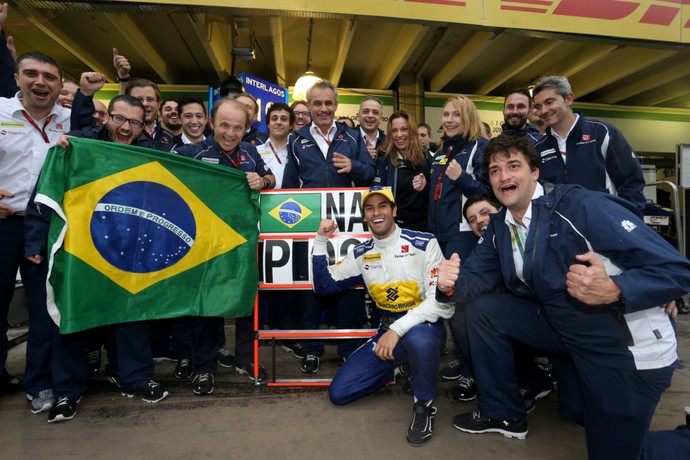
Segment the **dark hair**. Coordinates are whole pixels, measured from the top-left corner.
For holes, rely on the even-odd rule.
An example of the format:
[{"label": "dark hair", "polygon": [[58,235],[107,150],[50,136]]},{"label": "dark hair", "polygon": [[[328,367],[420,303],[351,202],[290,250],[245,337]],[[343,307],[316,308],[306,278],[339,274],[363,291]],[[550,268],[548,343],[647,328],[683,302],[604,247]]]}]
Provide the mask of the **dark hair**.
[{"label": "dark hair", "polygon": [[198,98],[194,96],[188,95],[183,95],[177,100],[178,106],[178,113],[181,118],[183,107],[192,104],[199,104],[203,109],[206,114],[206,108],[203,102]]},{"label": "dark hair", "polygon": [[528,98],[528,107],[532,107],[532,96],[527,88],[518,88],[518,89],[514,89],[510,91],[505,94],[504,103],[504,108],[505,106],[505,101],[510,95],[515,94],[520,94]]},{"label": "dark hair", "polygon": [[426,128],[428,134],[430,135],[432,134],[432,130],[431,126],[426,123],[418,123],[417,126],[418,131],[420,127],[421,128]]},{"label": "dark hair", "polygon": [[[417,128],[415,121],[411,114],[404,110],[400,110],[393,113],[389,118],[387,125],[387,136],[381,148],[385,152],[385,156],[395,168],[398,163],[398,153],[406,160],[410,162],[413,166],[418,167],[422,166],[426,161],[419,139]],[[394,146],[392,131],[392,124],[394,120],[400,118],[407,121],[409,135],[407,152],[398,152]]]},{"label": "dark hair", "polygon": [[111,112],[116,102],[123,102],[128,105],[134,107],[141,109],[145,116],[145,109],[142,103],[137,99],[130,95],[124,94],[126,95],[119,95],[113,98],[110,102],[108,106],[108,112]]},{"label": "dark hair", "polygon": [[272,112],[281,110],[289,112],[289,122],[291,127],[295,120],[295,116],[292,108],[285,103],[281,102],[275,102],[270,104],[266,111],[265,118],[267,125],[270,118]]},{"label": "dark hair", "polygon": [[484,168],[487,173],[489,170],[489,166],[494,157],[498,156],[507,157],[514,151],[521,152],[526,158],[531,169],[534,170],[539,168],[540,163],[540,159],[539,155],[531,143],[526,137],[502,134],[491,139],[488,144],[484,152]]},{"label": "dark hair", "polygon": [[256,98],[256,97],[251,94],[247,92],[238,92],[240,93],[236,93],[231,96],[228,97],[235,100],[236,100],[240,97],[245,97],[250,99],[253,101],[255,109],[254,109],[258,114],[259,106],[258,102]]},{"label": "dark hair", "polygon": [[169,97],[161,101],[159,109],[159,111],[162,111],[163,107],[169,102],[173,102],[177,104],[179,110],[179,102],[176,98],[172,97]]},{"label": "dark hair", "polygon": [[485,201],[498,210],[501,210],[502,205],[493,195],[477,194],[467,199],[464,205],[462,210],[464,218],[467,219],[467,211],[470,206],[476,203],[480,202]]},{"label": "dark hair", "polygon": [[156,100],[159,101],[161,100],[161,93],[156,83],[152,82],[152,81],[141,78],[135,78],[126,83],[125,89],[125,94],[130,95],[133,88],[141,87],[144,88],[149,87],[153,88],[156,96]]},{"label": "dark hair", "polygon": [[63,76],[63,70],[61,66],[57,60],[47,55],[37,51],[28,52],[21,55],[16,59],[15,64],[15,70],[16,68],[18,73],[21,65],[24,60],[31,59],[36,60],[36,61],[54,66],[58,69],[59,79],[62,80]]}]

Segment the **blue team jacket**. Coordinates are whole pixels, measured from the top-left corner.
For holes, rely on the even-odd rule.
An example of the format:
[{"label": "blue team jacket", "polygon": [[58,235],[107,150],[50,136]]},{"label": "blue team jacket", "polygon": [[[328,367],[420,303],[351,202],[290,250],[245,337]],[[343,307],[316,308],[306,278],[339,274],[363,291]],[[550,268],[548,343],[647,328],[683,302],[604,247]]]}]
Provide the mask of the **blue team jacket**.
[{"label": "blue team jacket", "polygon": [[[512,294],[535,301],[539,306],[533,314],[543,314],[571,352],[585,354],[598,365],[619,368],[656,368],[671,365],[654,354],[656,340],[675,340],[671,321],[658,305],[668,302],[690,291],[690,262],[644,223],[635,213],[635,208],[627,201],[606,193],[594,192],[574,185],[556,185],[553,191],[532,201],[532,219],[525,246],[523,273],[526,281],[522,282],[516,275],[511,242],[511,233],[505,222],[505,209],[491,217],[491,222],[472,254],[462,262],[460,275],[453,300],[467,302],[484,293],[505,287]],[[624,308],[609,305],[589,306],[568,295],[565,282],[570,265],[578,263],[574,256],[592,250],[604,260],[607,271],[627,299]]]},{"label": "blue team jacket", "polygon": [[[375,172],[374,162],[365,147],[365,143],[359,141],[359,133],[340,123],[336,123],[336,131],[325,158],[310,131],[311,124],[290,135],[288,142],[288,159],[283,178],[282,188],[312,188],[366,186],[371,185]],[[346,156],[352,161],[352,168],[349,174],[339,174],[333,163],[333,156],[336,152]]]},{"label": "blue team jacket", "polygon": [[579,113],[579,118],[566,140],[566,162],[564,162],[558,147],[558,142],[549,129],[546,134],[535,146],[541,157],[539,181],[543,183],[577,184],[591,190],[611,193],[628,200],[636,206],[640,215],[647,201],[643,193],[644,180],[640,164],[633,150],[618,129],[608,124],[595,120],[589,120]]}]

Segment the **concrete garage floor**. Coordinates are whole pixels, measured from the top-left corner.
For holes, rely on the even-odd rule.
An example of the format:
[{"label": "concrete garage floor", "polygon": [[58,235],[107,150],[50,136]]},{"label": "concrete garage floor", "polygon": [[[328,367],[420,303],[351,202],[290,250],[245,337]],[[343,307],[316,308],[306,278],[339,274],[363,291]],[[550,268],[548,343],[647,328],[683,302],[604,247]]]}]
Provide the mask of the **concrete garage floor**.
[{"label": "concrete garage floor", "polygon": [[[508,439],[499,434],[472,435],[459,432],[452,425],[453,415],[476,409],[476,402],[462,403],[451,400],[452,382],[441,383],[434,437],[428,444],[417,448],[407,445],[405,436],[412,409],[412,397],[403,393],[401,382],[347,406],[337,407],[329,404],[325,388],[282,388],[256,387],[246,378],[229,369],[220,368],[216,376],[216,389],[212,396],[200,397],[192,395],[190,382],[173,378],[174,362],[157,363],[155,379],[164,384],[172,395],[157,405],[148,405],[137,399],[124,398],[100,375],[93,380],[91,389],[78,406],[76,418],[67,422],[48,424],[46,414],[32,415],[23,394],[0,396],[0,459],[206,459],[361,459],[461,458],[466,459],[584,459],[586,454],[583,430],[578,426],[559,419],[555,394],[539,402],[529,417],[530,432],[526,440]],[[690,404],[690,314],[678,320],[680,354],[685,366],[675,373],[672,386],[664,395],[652,423],[652,430],[673,429],[684,421],[683,407]],[[277,351],[279,378],[301,377],[296,360],[288,353]],[[318,377],[332,377],[338,366],[334,345],[328,345]],[[10,349],[8,371],[19,374],[23,372],[25,345]],[[262,362],[268,367],[270,356],[269,346],[261,349]],[[227,338],[234,337],[232,326],[227,325]],[[444,356],[443,366],[452,358]]]}]

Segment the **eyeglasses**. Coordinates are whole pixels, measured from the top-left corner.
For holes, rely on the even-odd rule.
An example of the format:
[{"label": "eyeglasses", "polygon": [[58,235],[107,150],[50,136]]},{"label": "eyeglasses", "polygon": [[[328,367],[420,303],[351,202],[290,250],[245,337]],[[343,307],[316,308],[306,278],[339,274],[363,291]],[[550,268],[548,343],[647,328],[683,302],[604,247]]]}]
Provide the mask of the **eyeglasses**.
[{"label": "eyeglasses", "polygon": [[294,113],[295,117],[311,118],[310,115],[310,113],[306,111],[295,111]]},{"label": "eyeglasses", "polygon": [[143,128],[144,124],[143,122],[136,120],[127,118],[121,115],[109,113],[110,118],[115,124],[122,125],[126,122],[130,122],[129,123],[131,127],[136,129]]}]

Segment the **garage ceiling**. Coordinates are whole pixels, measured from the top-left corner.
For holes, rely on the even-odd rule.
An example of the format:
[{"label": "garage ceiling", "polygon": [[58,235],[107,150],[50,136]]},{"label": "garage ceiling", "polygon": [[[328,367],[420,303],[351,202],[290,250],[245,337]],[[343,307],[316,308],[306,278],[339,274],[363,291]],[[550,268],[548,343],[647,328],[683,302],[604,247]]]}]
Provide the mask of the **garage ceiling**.
[{"label": "garage ceiling", "polygon": [[[317,75],[331,80],[342,88],[395,89],[401,72],[421,80],[426,91],[494,96],[500,96],[510,89],[532,84],[541,76],[556,74],[567,76],[571,81],[577,101],[623,105],[681,108],[690,108],[690,46],[681,44],[647,42],[443,23],[346,15],[278,11],[258,9],[121,3],[112,1],[71,2],[18,0],[10,2],[10,15],[4,27],[7,34],[14,36],[18,53],[38,49],[57,58],[63,66],[67,77],[77,79],[80,73],[89,69],[101,71],[113,82],[112,48],[116,47],[133,65],[133,74],[165,84],[217,84],[232,73],[248,72],[266,80],[290,87],[306,69],[309,28],[313,18],[311,68]],[[233,48],[237,52],[253,50],[256,58],[251,61],[236,59],[233,66]]]}]

